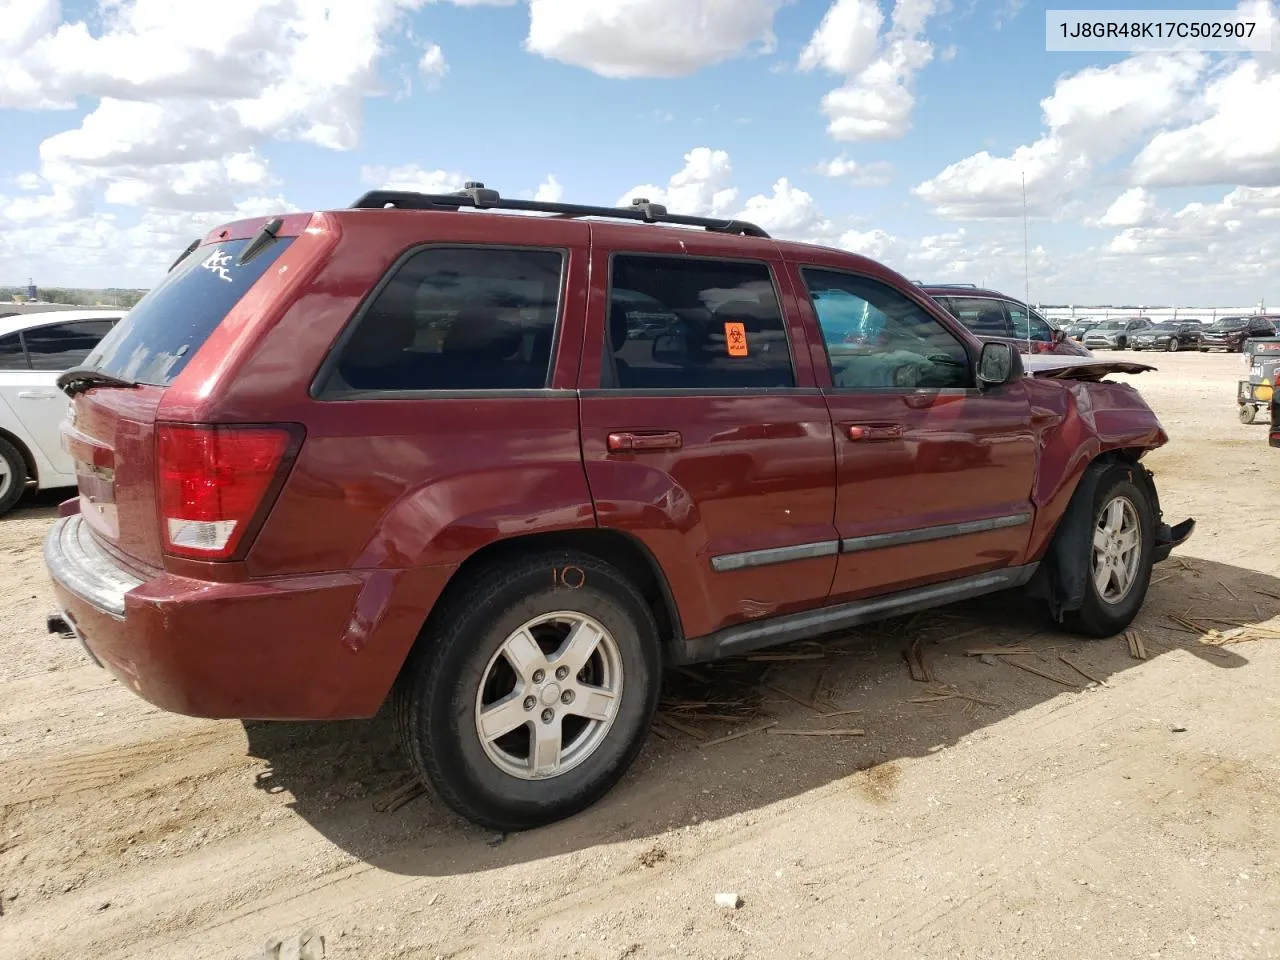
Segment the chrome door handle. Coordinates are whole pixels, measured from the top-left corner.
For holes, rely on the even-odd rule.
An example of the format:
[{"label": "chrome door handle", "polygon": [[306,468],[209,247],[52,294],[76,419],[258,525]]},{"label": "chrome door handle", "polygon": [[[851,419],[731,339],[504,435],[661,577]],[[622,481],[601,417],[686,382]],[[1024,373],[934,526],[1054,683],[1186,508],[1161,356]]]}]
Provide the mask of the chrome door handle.
[{"label": "chrome door handle", "polygon": [[634,452],[681,449],[682,444],[682,435],[676,431],[634,432],[610,432],[607,438],[607,448],[609,452]]},{"label": "chrome door handle", "polygon": [[60,395],[56,392],[50,391],[28,390],[18,391],[16,397],[23,399],[36,399],[40,400],[55,399]]},{"label": "chrome door handle", "polygon": [[901,439],[904,435],[904,429],[902,425],[896,424],[854,424],[848,427],[847,434],[850,441],[871,442]]}]

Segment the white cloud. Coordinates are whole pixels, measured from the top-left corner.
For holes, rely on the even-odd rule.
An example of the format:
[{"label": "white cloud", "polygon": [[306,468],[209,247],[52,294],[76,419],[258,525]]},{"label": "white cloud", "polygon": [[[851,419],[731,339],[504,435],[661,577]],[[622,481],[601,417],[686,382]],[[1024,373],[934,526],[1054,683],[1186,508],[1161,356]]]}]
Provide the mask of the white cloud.
[{"label": "white cloud", "polygon": [[842,155],[831,160],[820,162],[814,171],[826,177],[845,180],[854,185],[861,186],[883,186],[889,184],[893,169],[892,164],[882,161],[867,163],[857,162]]},{"label": "white cloud", "polygon": [[820,66],[833,73],[856,74],[870,64],[878,50],[879,33],[883,23],[883,16],[877,0],[834,0],[801,55],[798,68],[807,71]]},{"label": "white cloud", "polygon": [[772,29],[773,18],[784,0],[530,0],[530,25],[525,49],[547,58],[590,70],[604,77],[617,78],[684,76],[732,57],[755,45],[763,52],[771,51],[776,43]]},{"label": "white cloud", "polygon": [[730,185],[732,166],[728,152],[705,147],[696,147],[684,155],[685,166],[669,179],[665,187],[651,184],[638,185],[618,200],[617,206],[629,206],[633,198],[645,198],[652,202],[665,205],[673,213],[704,216],[727,217],[735,209],[738,192],[737,188]]},{"label": "white cloud", "polygon": [[538,186],[533,199],[538,202],[555,203],[562,201],[564,193],[563,187],[554,175],[550,175]]},{"label": "white cloud", "polygon": [[419,70],[425,79],[429,89],[434,89],[439,87],[449,69],[441,47],[437,44],[431,43],[426,46],[419,62]]},{"label": "white cloud", "polygon": [[394,167],[366,166],[361,168],[361,178],[365,184],[374,189],[380,189],[440,194],[461,190],[467,178],[458,173],[442,170],[426,170],[414,163]]},{"label": "white cloud", "polygon": [[940,0],[895,0],[888,30],[880,34],[884,19],[876,0],[834,0],[800,57],[799,68],[806,71],[819,66],[846,76],[846,83],[824,96],[822,107],[829,120],[828,133],[837,140],[851,141],[899,139],[909,131],[915,102],[914,78],[933,58],[933,47],[923,36],[928,22],[937,10]]},{"label": "white cloud", "polygon": [[934,177],[916,186],[913,192],[941,216],[956,219],[1002,218],[1022,215],[1022,181],[1024,176],[1029,210],[1042,214],[1060,206],[1086,180],[1097,163],[1116,156],[1147,132],[1185,114],[1195,85],[1209,61],[1201,54],[1135,56],[1104,68],[1090,67],[1058,80],[1053,93],[1040,102],[1048,133],[1031,144],[1018,147],[1006,158],[983,151],[951,164]]},{"label": "white cloud", "polygon": [[1159,217],[1159,208],[1153,196],[1146,190],[1140,187],[1135,187],[1124,192],[1112,203],[1102,217],[1097,220],[1097,225],[1117,227],[1134,227],[1148,224]]},{"label": "white cloud", "polygon": [[1280,184],[1280,72],[1267,73],[1261,61],[1247,60],[1208,85],[1202,99],[1207,118],[1184,128],[1159,132],[1136,157],[1131,171],[1134,182],[1149,186],[1185,186],[1215,184],[1245,184],[1259,186]]}]

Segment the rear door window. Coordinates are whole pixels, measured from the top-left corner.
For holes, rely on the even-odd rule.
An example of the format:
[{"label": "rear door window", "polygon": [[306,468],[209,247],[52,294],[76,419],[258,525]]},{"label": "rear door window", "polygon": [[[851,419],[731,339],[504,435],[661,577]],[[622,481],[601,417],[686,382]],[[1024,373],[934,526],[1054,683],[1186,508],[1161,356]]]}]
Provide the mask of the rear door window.
[{"label": "rear door window", "polygon": [[292,242],[293,238],[280,237],[241,265],[239,255],[250,242],[249,238],[202,245],[175,266],[116,326],[84,361],[84,366],[135,382],[164,386],[172,382],[236,304],[269,269]]},{"label": "rear door window", "polygon": [[1009,317],[1001,301],[992,299],[980,298],[953,297],[950,302],[952,314],[958,318],[967,328],[980,337],[1010,337],[1012,333]]},{"label": "rear door window", "polygon": [[787,336],[769,265],[758,262],[618,254],[612,260],[607,349],[601,386],[625,390],[661,390],[684,389],[721,390],[790,387],[796,384]]},{"label": "rear door window", "polygon": [[322,392],[326,394],[475,390],[489,391],[543,389],[548,383],[565,257],[557,250],[472,247],[428,247],[409,257],[379,290],[343,341]]},{"label": "rear door window", "polygon": [[32,368],[39,370],[62,371],[81,365],[113,326],[114,321],[109,319],[67,322],[40,327],[24,331],[23,335]]}]

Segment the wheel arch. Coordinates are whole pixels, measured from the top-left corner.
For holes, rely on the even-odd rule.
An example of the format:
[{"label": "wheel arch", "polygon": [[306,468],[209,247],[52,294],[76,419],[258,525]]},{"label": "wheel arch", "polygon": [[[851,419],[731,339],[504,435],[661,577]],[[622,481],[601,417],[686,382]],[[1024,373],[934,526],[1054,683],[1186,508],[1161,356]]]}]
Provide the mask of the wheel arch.
[{"label": "wheel arch", "polygon": [[1087,521],[1098,482],[1107,471],[1118,465],[1129,466],[1130,480],[1147,494],[1153,520],[1159,526],[1162,516],[1158,496],[1151,473],[1140,461],[1146,449],[1138,447],[1117,447],[1101,451],[1085,466],[1072,490],[1066,506],[1049,539],[1035,574],[1026,589],[1029,594],[1047,602],[1055,619],[1061,622],[1066,613],[1079,609],[1084,599],[1084,579],[1088,574],[1087,565],[1080,559],[1086,554],[1080,547],[1080,538],[1087,538],[1092,525]]},{"label": "wheel arch", "polygon": [[16,449],[23,460],[28,474],[26,480],[34,480],[38,482],[39,478],[37,461],[31,451],[23,441],[10,431],[0,427],[0,438],[6,441]]},{"label": "wheel arch", "polygon": [[615,567],[637,587],[650,605],[657,623],[665,657],[683,640],[682,622],[669,583],[657,559],[643,543],[629,533],[605,528],[582,528],[536,533],[499,539],[471,553],[452,574],[427,617],[415,648],[429,632],[433,619],[449,606],[452,599],[484,571],[495,565],[519,558],[557,551],[574,551],[587,554]]}]

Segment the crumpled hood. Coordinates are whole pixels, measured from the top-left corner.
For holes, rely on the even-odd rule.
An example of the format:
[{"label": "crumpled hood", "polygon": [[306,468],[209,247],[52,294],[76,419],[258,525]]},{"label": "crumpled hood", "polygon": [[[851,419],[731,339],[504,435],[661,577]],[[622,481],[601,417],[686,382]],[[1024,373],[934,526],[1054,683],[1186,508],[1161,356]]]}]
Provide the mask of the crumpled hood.
[{"label": "crumpled hood", "polygon": [[1025,372],[1029,375],[1041,378],[1063,379],[1099,382],[1109,374],[1120,373],[1135,374],[1158,369],[1150,365],[1133,361],[1105,358],[1047,354],[1025,355],[1021,358]]}]

